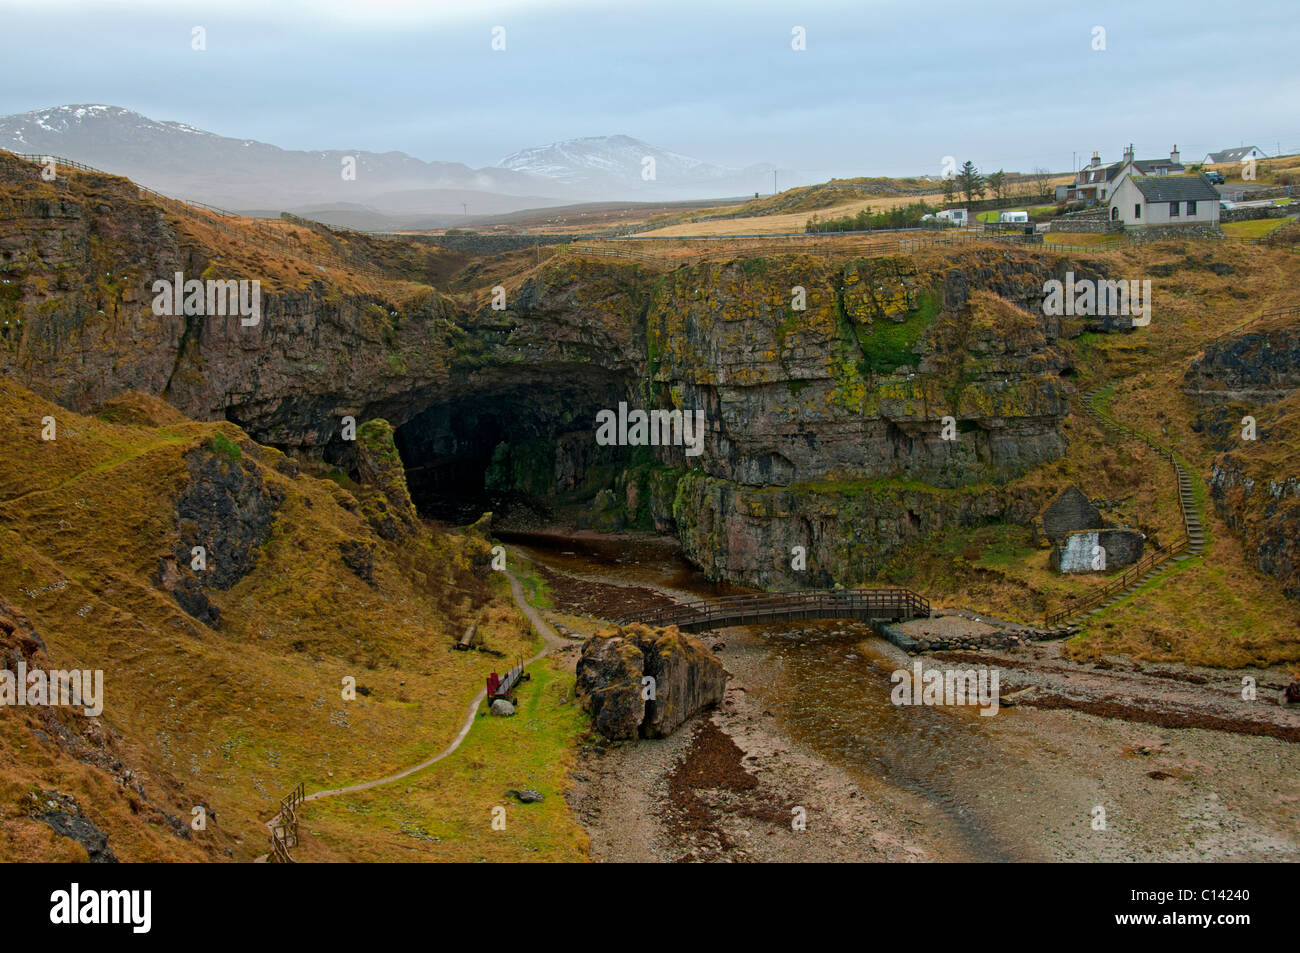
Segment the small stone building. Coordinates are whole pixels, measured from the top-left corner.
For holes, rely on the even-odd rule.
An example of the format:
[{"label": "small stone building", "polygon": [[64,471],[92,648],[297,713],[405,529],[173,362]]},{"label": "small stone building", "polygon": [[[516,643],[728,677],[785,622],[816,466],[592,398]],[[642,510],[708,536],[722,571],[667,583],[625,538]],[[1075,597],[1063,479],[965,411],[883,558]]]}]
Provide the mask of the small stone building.
[{"label": "small stone building", "polygon": [[1050,557],[1051,567],[1060,573],[1092,572],[1130,565],[1140,559],[1143,551],[1145,538],[1140,532],[1125,528],[1110,528],[1097,530],[1083,530],[1070,533],[1053,547]]},{"label": "small stone building", "polygon": [[1100,512],[1076,486],[1070,486],[1061,492],[1044,510],[1041,517],[1041,533],[1054,544],[1060,543],[1069,534],[1076,531],[1101,529],[1104,525]]}]

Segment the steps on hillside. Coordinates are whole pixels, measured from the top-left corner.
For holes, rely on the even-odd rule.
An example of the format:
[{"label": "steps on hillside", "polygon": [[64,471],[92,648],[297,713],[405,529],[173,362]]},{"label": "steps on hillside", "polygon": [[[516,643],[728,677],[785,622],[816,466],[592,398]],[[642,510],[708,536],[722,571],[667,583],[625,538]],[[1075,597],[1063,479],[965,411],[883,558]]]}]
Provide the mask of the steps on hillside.
[{"label": "steps on hillside", "polygon": [[1169,460],[1175,468],[1179,505],[1188,541],[1187,550],[1160,563],[1125,589],[1094,608],[1079,611],[1065,620],[1066,624],[1074,620],[1098,614],[1129,595],[1135,590],[1162,575],[1172,566],[1202,552],[1206,541],[1205,530],[1195,498],[1192,477],[1174,455],[1151,438],[1103,416],[1093,405],[1093,401],[1100,392],[1100,387],[1084,395],[1084,412],[1103,429],[1141,441]]}]

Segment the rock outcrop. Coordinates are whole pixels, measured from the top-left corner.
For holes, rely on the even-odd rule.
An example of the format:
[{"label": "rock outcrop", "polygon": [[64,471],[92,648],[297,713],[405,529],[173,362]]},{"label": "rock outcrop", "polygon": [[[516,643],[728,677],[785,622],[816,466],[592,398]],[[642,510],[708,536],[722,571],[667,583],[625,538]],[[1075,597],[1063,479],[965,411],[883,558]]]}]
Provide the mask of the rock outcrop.
[{"label": "rock outcrop", "polygon": [[[689,524],[682,539],[716,576],[763,584],[746,563],[745,542],[705,554],[692,528],[712,519],[681,492],[678,476],[697,472],[738,497],[771,487],[791,487],[804,500],[851,485],[870,511],[879,482],[973,492],[975,498],[945,509],[1002,518],[1008,507],[989,504],[988,489],[1062,455],[1070,362],[1059,342],[1084,324],[1042,313],[1047,279],[1098,276],[1095,269],[1048,251],[963,249],[920,265],[908,255],[835,262],[803,255],[694,264],[662,273],[638,265],[561,256],[506,284],[506,308],[404,282],[354,282],[206,231],[143,200],[129,182],[109,176],[74,177],[45,188],[28,164],[0,157],[0,199],[16,212],[0,230],[7,284],[0,305],[15,324],[0,342],[0,372],[22,374],[38,392],[75,409],[89,409],[130,388],[164,397],[192,418],[233,420],[260,442],[366,466],[340,434],[343,416],[392,424],[378,460],[404,464],[416,508],[464,492],[457,522],[513,502],[546,518],[560,504],[585,508],[591,528],[675,530],[679,511]],[[237,315],[155,315],[150,283],[178,272],[195,277],[262,281],[262,321],[245,327]],[[622,401],[636,408],[704,412],[704,453],[688,457],[684,446],[597,446],[594,415]],[[372,524],[389,539],[401,533],[409,515],[406,503],[386,490],[377,495]],[[757,546],[807,535],[777,515],[769,530],[753,526]],[[827,558],[824,579],[850,583],[855,566]],[[826,540],[854,527],[825,523]],[[886,526],[861,541],[892,535]]]},{"label": "rock outcrop", "polygon": [[1268,477],[1251,475],[1260,471],[1253,453],[1244,452],[1223,454],[1214,466],[1210,481],[1210,495],[1216,510],[1230,528],[1243,537],[1256,569],[1279,580],[1286,596],[1300,601],[1300,477],[1294,468],[1287,474],[1278,473]]},{"label": "rock outcrop", "polygon": [[1184,377],[1185,390],[1204,405],[1243,402],[1256,406],[1280,400],[1300,386],[1300,328],[1277,328],[1269,330],[1243,333],[1227,337],[1206,347],[1204,355],[1192,362]]},{"label": "rock outcrop", "polygon": [[255,463],[243,458],[241,446],[218,432],[209,444],[186,455],[189,480],[176,501],[177,541],[171,553],[159,559],[157,581],[188,614],[213,628],[220,628],[220,612],[208,599],[206,589],[228,590],[256,566],[261,546],[267,541],[282,495],[266,485]]},{"label": "rock outcrop", "polygon": [[702,641],[673,627],[665,630],[634,625],[607,629],[597,633],[584,644],[577,668],[577,691],[585,711],[592,715],[596,729],[610,739],[667,736],[692,715],[722,701],[727,677],[722,665]]},{"label": "rock outcrop", "polygon": [[381,537],[392,541],[410,535],[418,526],[418,517],[410,496],[402,462],[395,444],[393,427],[385,419],[371,419],[358,427],[356,452],[358,473],[361,481],[369,490],[363,500],[363,511],[369,523]]},{"label": "rock outcrop", "polygon": [[1229,336],[1206,346],[1203,357],[1193,362],[1185,375],[1185,389],[1202,407],[1195,426],[1210,446],[1222,451],[1209,474],[1210,498],[1219,516],[1240,536],[1258,571],[1277,578],[1288,598],[1300,599],[1300,462],[1300,330],[1292,316],[1289,323]]},{"label": "rock outcrop", "polygon": [[[835,484],[762,488],[745,486],[691,472],[679,480],[673,515],[685,554],[712,578],[766,588],[825,588],[837,583],[850,587],[868,581],[906,545],[927,535],[1000,522],[1028,525],[1041,505],[1034,491],[999,487],[962,491],[936,489],[913,481],[846,482]],[[794,568],[794,547],[804,547],[804,569]]]}]

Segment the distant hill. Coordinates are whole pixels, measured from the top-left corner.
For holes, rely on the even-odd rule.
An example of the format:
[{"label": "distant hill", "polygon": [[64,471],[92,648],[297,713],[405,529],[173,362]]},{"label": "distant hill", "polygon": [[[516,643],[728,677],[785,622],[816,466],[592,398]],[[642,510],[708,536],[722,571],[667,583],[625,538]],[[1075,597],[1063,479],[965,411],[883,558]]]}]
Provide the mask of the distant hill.
[{"label": "distant hill", "polygon": [[[428,213],[435,211],[462,217],[462,202],[488,214],[572,199],[567,189],[555,181],[503,168],[474,169],[457,162],[427,162],[400,152],[379,153],[342,149],[314,152],[287,150],[255,140],[226,138],[182,123],[157,121],[127,109],[105,105],[67,105],[0,118],[0,147],[15,152],[63,155],[116,174],[124,175],[161,192],[232,208],[286,208],[320,204],[357,203],[384,211]],[[356,157],[356,180],[343,180],[343,158]],[[425,192],[410,209],[408,192]],[[491,205],[483,203],[485,192],[493,195]],[[427,193],[438,192],[436,205]]]},{"label": "distant hill", "polygon": [[[379,153],[353,149],[296,152],[255,140],[224,137],[183,123],[157,120],[115,105],[83,104],[58,106],[0,118],[0,148],[16,152],[61,155],[131,179],[163,193],[234,209],[306,210],[316,206],[329,209],[332,222],[363,227],[439,227],[520,210],[612,199],[655,201],[732,196],[770,189],[771,166],[730,169],[662,150],[625,135],[565,141],[514,153],[496,166],[475,169],[458,162],[426,161],[401,152]],[[643,157],[655,158],[655,179],[642,179]],[[355,158],[355,180],[344,180],[342,173],[345,157]]]},{"label": "distant hill", "polygon": [[[765,164],[750,165],[740,169],[724,167],[660,149],[645,142],[625,135],[572,139],[523,150],[506,157],[498,164],[502,168],[559,182],[597,198],[636,197],[643,200],[660,199],[702,198],[753,193],[771,190],[773,166]],[[651,167],[646,158],[653,159],[653,179],[644,172]]]}]

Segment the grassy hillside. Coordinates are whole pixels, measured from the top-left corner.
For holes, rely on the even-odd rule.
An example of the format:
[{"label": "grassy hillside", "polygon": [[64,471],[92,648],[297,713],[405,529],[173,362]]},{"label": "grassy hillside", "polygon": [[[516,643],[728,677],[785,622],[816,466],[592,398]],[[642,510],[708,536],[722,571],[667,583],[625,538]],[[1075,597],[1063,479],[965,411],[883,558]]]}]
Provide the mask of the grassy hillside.
[{"label": "grassy hillside", "polygon": [[[0,428],[7,435],[0,459],[0,600],[29,620],[53,667],[103,669],[106,704],[91,733],[103,731],[143,794],[115,781],[113,771],[78,758],[79,746],[38,721],[38,709],[17,709],[0,720],[0,857],[25,859],[84,856],[83,850],[33,817],[52,790],[72,798],[122,860],[251,858],[266,852],[265,822],[281,796],[302,780],[310,791],[378,777],[430,757],[455,735],[469,701],[500,661],[487,654],[452,652],[451,643],[470,619],[477,620],[489,646],[512,657],[536,650],[532,631],[484,568],[487,544],[477,537],[444,535],[421,528],[397,542],[380,538],[365,521],[363,500],[331,481],[307,475],[277,451],[257,445],[230,423],[192,423],[154,399],[129,394],[96,418],[69,413],[0,377]],[[205,584],[204,595],[220,613],[219,627],[207,626],[183,610],[161,581],[178,541],[177,498],[192,488],[194,460],[278,500],[267,540],[253,552],[254,565],[226,591]],[[558,760],[567,735],[556,731],[520,756],[519,766]],[[477,821],[477,807],[453,798],[438,804],[442,824]],[[206,804],[211,819],[205,832],[186,831],[193,806]],[[349,567],[345,555],[370,552],[371,572]],[[515,746],[499,739],[494,756],[514,765]],[[41,440],[42,418],[57,422],[56,440]],[[400,796],[401,785],[372,791],[377,801]],[[356,700],[342,699],[343,679],[356,678]],[[388,854],[374,841],[366,855],[398,858],[401,850]],[[526,731],[523,720],[513,720],[497,732]],[[526,845],[513,843],[505,854],[523,858]],[[215,548],[208,556],[215,566],[227,555]]]},{"label": "grassy hillside", "polygon": [[[1078,396],[1103,383],[1114,385],[1108,412],[1173,449],[1192,472],[1209,538],[1204,555],[1180,564],[1179,570],[1086,622],[1086,630],[1066,647],[1083,658],[1114,651],[1140,658],[1232,667],[1300,662],[1300,604],[1285,595],[1281,583],[1256,569],[1254,557],[1208,504],[1207,480],[1220,452],[1192,428],[1200,408],[1184,391],[1184,372],[1207,342],[1267,311],[1287,306],[1300,265],[1293,250],[1244,245],[1168,242],[1098,253],[1096,261],[1109,275],[1152,280],[1153,312],[1151,326],[1120,334],[1084,334],[1071,340]],[[932,594],[940,604],[972,606],[1032,623],[1066,596],[1102,584],[1096,576],[1059,576],[1048,567],[1048,549],[1036,547],[1027,527],[990,526],[924,542],[896,560],[886,576]],[[1103,516],[1117,524],[1133,526],[1162,541],[1182,532],[1172,467],[1140,442],[1118,440],[1084,415],[1077,395],[1065,428],[1068,455],[1010,485],[1057,488],[1074,482],[1089,496],[1113,501]],[[1260,480],[1300,476],[1300,445],[1287,440],[1286,412],[1278,411],[1277,438],[1248,448],[1247,462]],[[1300,322],[1293,314],[1265,326],[1294,327]],[[1088,253],[1074,253],[1073,261],[1087,261]]]}]

